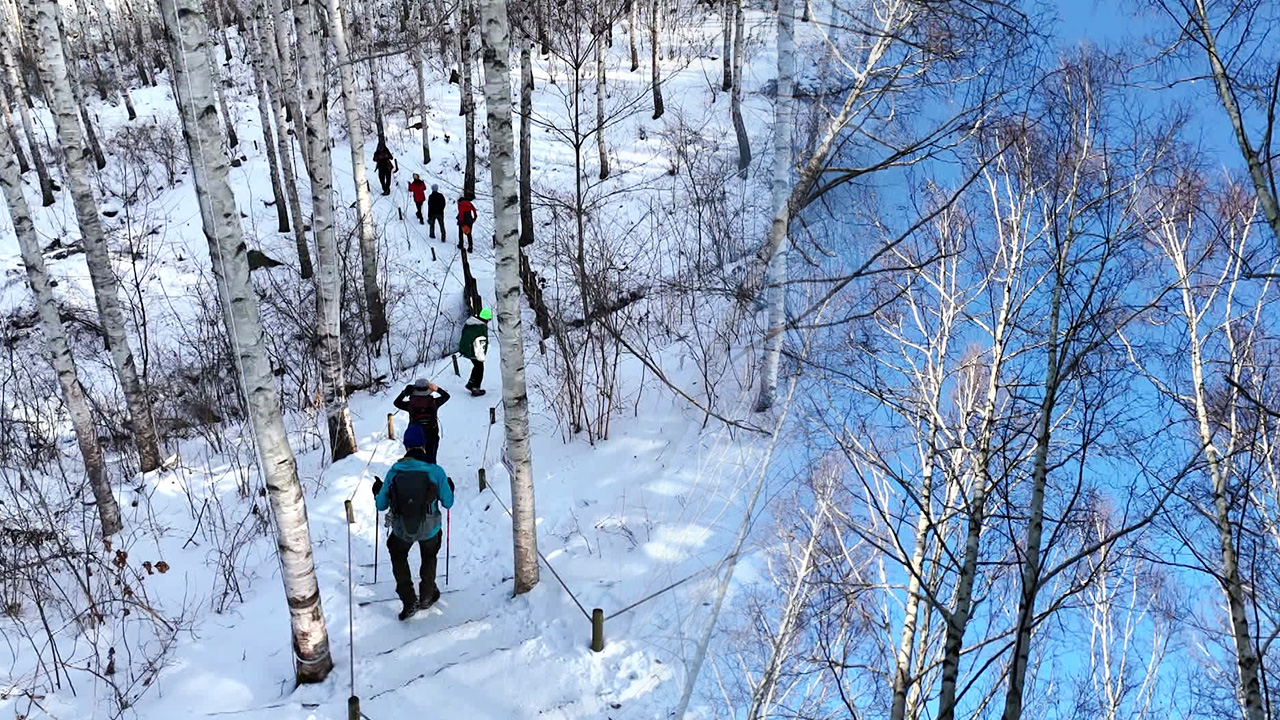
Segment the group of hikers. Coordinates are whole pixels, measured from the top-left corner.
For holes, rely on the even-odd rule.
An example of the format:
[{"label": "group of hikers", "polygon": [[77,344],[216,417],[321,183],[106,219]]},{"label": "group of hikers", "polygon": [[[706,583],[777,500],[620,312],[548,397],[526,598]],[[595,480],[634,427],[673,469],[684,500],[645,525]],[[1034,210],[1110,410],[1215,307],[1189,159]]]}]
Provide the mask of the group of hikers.
[{"label": "group of hikers", "polygon": [[[444,195],[440,193],[438,185],[432,184],[430,196],[426,191],[426,184],[416,172],[408,185],[408,190],[416,206],[416,216],[420,224],[429,223],[429,237],[434,240],[437,224],[440,230],[441,242],[447,242],[447,232],[445,228],[444,215],[447,203]],[[457,219],[459,234],[458,247],[474,253],[472,229],[478,215],[477,211],[470,198],[460,194],[457,200]],[[390,195],[393,173],[398,171],[398,163],[386,145],[384,139],[379,139],[373,158],[383,195]],[[424,201],[427,206],[427,219],[424,223],[423,210]]]},{"label": "group of hikers", "polygon": [[[399,620],[407,620],[419,610],[430,608],[441,596],[436,580],[437,557],[442,545],[442,509],[451,508],[454,502],[454,484],[439,464],[437,456],[440,442],[439,410],[451,397],[447,391],[427,379],[419,379],[405,387],[393,401],[395,407],[409,413],[409,423],[403,434],[405,453],[373,486],[377,511],[388,511],[389,534],[386,542],[396,585],[396,592],[402,603]],[[458,352],[472,362],[472,370],[465,386],[473,396],[483,396],[483,370],[488,348],[488,323],[492,318],[492,309],[485,307],[464,322]],[[418,545],[421,562],[416,594],[408,557],[414,545]]]}]

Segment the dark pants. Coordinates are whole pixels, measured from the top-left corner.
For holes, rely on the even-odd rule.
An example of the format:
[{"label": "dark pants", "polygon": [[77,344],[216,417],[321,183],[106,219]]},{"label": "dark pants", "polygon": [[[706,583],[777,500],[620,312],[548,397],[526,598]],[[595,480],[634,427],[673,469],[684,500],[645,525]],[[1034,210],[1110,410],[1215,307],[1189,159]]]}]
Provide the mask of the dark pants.
[{"label": "dark pants", "polygon": [[389,195],[390,191],[392,176],[392,168],[389,166],[385,167],[379,166],[377,170],[379,180],[382,187],[382,195]]},{"label": "dark pants", "polygon": [[438,223],[440,230],[442,241],[447,239],[447,233],[443,213],[432,214],[429,212],[428,220],[429,228],[429,234],[431,238],[435,238],[435,229]]},{"label": "dark pants", "polygon": [[430,597],[438,591],[436,583],[437,556],[442,544],[443,532],[434,537],[418,543],[421,559],[420,575],[421,579],[416,597],[408,557],[412,544],[404,541],[393,534],[388,534],[387,545],[396,584],[396,592],[402,601],[411,605],[416,603],[418,597]]},{"label": "dark pants", "polygon": [[424,201],[419,201],[415,200],[416,210],[416,215],[421,225],[423,222],[423,218],[422,209]]},{"label": "dark pants", "polygon": [[465,249],[469,252],[473,252],[472,229],[471,225],[467,225],[459,224],[459,249],[464,249],[464,239],[465,241]]},{"label": "dark pants", "polygon": [[438,426],[432,426],[419,423],[425,433],[426,437],[425,455],[428,463],[437,464],[437,456],[440,439],[439,430]]},{"label": "dark pants", "polygon": [[484,372],[484,362],[470,357],[473,367],[468,382],[465,387],[468,389],[480,389],[482,383]]}]

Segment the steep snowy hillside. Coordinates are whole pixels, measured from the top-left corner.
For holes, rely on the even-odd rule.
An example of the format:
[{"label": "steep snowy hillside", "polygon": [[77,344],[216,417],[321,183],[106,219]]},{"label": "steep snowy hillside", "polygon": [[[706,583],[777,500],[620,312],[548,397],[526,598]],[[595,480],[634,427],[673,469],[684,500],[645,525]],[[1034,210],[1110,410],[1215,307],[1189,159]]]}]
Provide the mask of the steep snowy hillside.
[{"label": "steep snowy hillside", "polygon": [[[657,718],[675,708],[749,501],[767,463],[768,434],[722,425],[668,389],[642,362],[623,356],[617,372],[627,406],[610,423],[607,440],[568,439],[554,407],[557,386],[535,342],[531,312],[526,318],[539,546],[545,561],[539,586],[513,599],[508,479],[501,460],[502,408],[497,362],[489,363],[483,398],[468,397],[451,360],[462,316],[460,252],[452,242],[433,241],[415,220],[405,185],[415,172],[454,200],[461,189],[463,119],[455,114],[459,87],[437,80],[429,85],[433,161],[420,164],[418,133],[400,116],[388,115],[388,144],[400,163],[391,196],[374,193],[374,214],[391,314],[391,356],[368,357],[370,386],[351,396],[359,453],[333,464],[322,447],[323,421],[311,410],[288,417],[304,485],[325,615],[336,667],[325,683],[294,689],[287,614],[248,428],[237,424],[200,430],[165,447],[172,463],[153,474],[116,480],[127,529],[112,547],[119,575],[88,582],[115,582],[133,601],[108,618],[62,617],[65,607],[9,607],[23,622],[0,619],[7,643],[0,647],[0,713],[20,718],[219,717],[326,720],[344,718],[353,688],[367,718]],[[630,71],[623,41],[609,55],[611,94],[631,109],[609,128],[613,173],[602,208],[608,225],[638,225],[685,189],[666,181],[674,146],[696,136],[702,150],[736,156],[725,98],[709,79],[718,73],[719,57],[690,50],[711,45],[715,26],[685,31],[679,59],[664,61],[667,116],[655,122],[644,107],[645,70]],[[454,395],[441,412],[440,463],[457,483],[458,499],[449,519],[448,581],[435,608],[401,623],[370,485],[404,450],[387,432],[392,397],[416,377],[430,378]],[[188,175],[141,210],[115,201],[103,204],[111,229],[146,243],[116,259],[134,307],[146,313],[147,347],[178,356],[202,352],[201,322],[213,301],[199,213]],[[249,244],[284,266],[255,270],[255,281],[277,295],[272,312],[285,312],[297,271],[291,234],[276,232],[268,165],[254,150],[263,139],[244,67],[234,64],[237,82],[227,93],[241,143],[232,178]],[[573,186],[573,160],[553,127],[567,126],[563,68],[538,59],[534,183],[551,195]],[[475,252],[470,259],[482,296],[492,303],[491,202],[482,140]],[[30,304],[8,218],[0,213],[0,311],[24,310]],[[48,253],[59,297],[70,306],[93,306],[81,255]],[[178,118],[167,86],[133,91],[140,117],[128,125],[175,127]],[[39,232],[50,248],[73,246],[78,235],[69,200],[36,212]],[[753,133],[766,131],[770,101],[754,92],[774,60],[764,51],[752,54],[744,105]],[[333,152],[340,228],[353,226],[350,155],[340,139]],[[700,387],[699,369],[676,346],[656,349],[679,387]],[[123,109],[98,103],[94,113],[108,138],[127,126]],[[106,395],[115,392],[108,367],[85,362],[85,382]],[[606,614],[604,651],[592,652],[590,614],[598,607]],[[273,335],[267,341],[285,348],[297,339]],[[354,503],[355,523],[348,526],[343,503]],[[392,419],[398,439],[406,417]],[[728,189],[750,196],[752,184]],[[751,359],[731,356],[730,367]]]}]

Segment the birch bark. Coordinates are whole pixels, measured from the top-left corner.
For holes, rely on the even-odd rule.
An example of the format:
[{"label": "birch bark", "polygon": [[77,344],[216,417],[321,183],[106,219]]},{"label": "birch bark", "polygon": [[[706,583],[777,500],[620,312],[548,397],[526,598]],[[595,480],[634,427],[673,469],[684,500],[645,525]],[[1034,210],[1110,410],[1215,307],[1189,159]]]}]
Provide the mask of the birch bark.
[{"label": "birch bark", "polygon": [[521,310],[521,288],[519,276],[519,249],[518,196],[514,162],[510,74],[510,46],[506,0],[481,0],[484,48],[483,57],[486,71],[484,88],[491,145],[491,172],[497,252],[495,278],[503,392],[505,449],[504,456],[510,464],[515,575],[514,591],[517,595],[532,589],[539,579],[532,465],[530,446]]},{"label": "birch bark", "polygon": [[227,326],[232,329],[232,342],[273,516],[284,584],[290,616],[296,682],[307,683],[323,681],[333,667],[312,552],[306,508],[294,456],[284,426],[278,393],[267,352],[260,314],[252,284],[238,210],[228,179],[228,160],[221,147],[221,134],[216,111],[215,73],[209,62],[209,35],[198,0],[161,0],[162,13],[176,45],[175,87],[190,152],[203,223]]},{"label": "birch bark", "polygon": [[125,326],[125,318],[119,299],[119,283],[112,264],[94,194],[89,181],[92,172],[85,154],[75,100],[68,77],[64,49],[58,28],[56,0],[30,0],[29,7],[38,24],[43,61],[39,64],[46,88],[50,94],[59,141],[63,149],[67,170],[66,181],[71,194],[80,229],[92,286],[107,344],[127,405],[142,473],[151,471],[160,466],[160,451],[149,400],[139,376]]},{"label": "birch bark", "polygon": [[6,135],[0,133],[0,186],[6,199],[40,321],[48,355],[59,382],[84,464],[90,487],[95,499],[103,536],[110,537],[123,529],[120,512],[109,482],[90,407],[80,384],[74,359],[69,349],[57,302],[54,297],[30,210],[24,195],[14,151]]}]

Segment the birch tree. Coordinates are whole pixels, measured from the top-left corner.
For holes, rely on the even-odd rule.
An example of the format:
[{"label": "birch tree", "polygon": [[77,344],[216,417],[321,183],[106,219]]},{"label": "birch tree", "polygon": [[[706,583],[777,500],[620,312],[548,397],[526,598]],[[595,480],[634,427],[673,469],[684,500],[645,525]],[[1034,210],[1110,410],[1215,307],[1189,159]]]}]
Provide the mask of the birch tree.
[{"label": "birch tree", "polygon": [[306,137],[308,149],[306,159],[311,180],[312,222],[317,250],[316,294],[317,349],[332,458],[335,462],[357,451],[357,446],[346,394],[345,366],[341,341],[340,263],[333,222],[332,173],[328,118],[328,94],[320,73],[323,57],[319,40],[319,22],[314,0],[295,0],[293,10],[301,63],[302,86],[306,103]]},{"label": "birch tree", "polygon": [[272,132],[274,111],[267,92],[266,73],[261,52],[255,39],[251,44],[253,48],[251,53],[255,87],[264,144],[263,151],[267,158],[272,183],[273,203],[277,213],[278,232],[284,233],[290,230],[289,216],[280,163],[282,156],[279,151],[280,146],[276,143],[276,135]]},{"label": "birch tree", "polygon": [[534,85],[532,61],[534,0],[522,0],[522,26],[519,32],[521,79],[520,104],[519,169],[520,217],[520,247],[526,247],[534,244],[534,226],[531,176],[532,166],[532,126]]},{"label": "birch tree", "polygon": [[660,7],[660,0],[651,0],[649,7],[650,11],[649,23],[651,51],[651,70],[653,105],[654,111],[651,119],[658,120],[664,113],[664,105],[661,87],[660,51],[659,40],[661,22]]},{"label": "birch tree", "polygon": [[306,509],[293,451],[289,445],[250,272],[238,211],[228,179],[228,161],[221,147],[221,130],[217,122],[216,93],[212,87],[217,77],[208,59],[209,33],[198,0],[161,0],[162,15],[176,46],[175,87],[194,173],[202,220],[222,306],[231,339],[273,517],[291,624],[295,675],[297,683],[323,682],[333,666],[319,588],[316,579]]},{"label": "birch tree", "polygon": [[364,295],[369,324],[368,341],[378,355],[380,344],[388,330],[385,309],[377,278],[378,258],[378,243],[375,237],[369,188],[364,156],[364,139],[355,86],[354,67],[350,61],[346,36],[346,27],[340,0],[328,0],[329,36],[335,50],[341,85],[344,110],[347,122],[356,198],[357,221]]},{"label": "birch tree", "polygon": [[474,0],[461,0],[459,25],[460,77],[460,109],[459,114],[465,117],[465,151],[464,174],[462,194],[468,198],[475,198],[476,173],[475,169],[476,157],[475,112],[474,92],[472,86],[473,71],[471,34],[475,23]]},{"label": "birch tree", "polygon": [[23,194],[23,188],[14,150],[7,135],[0,134],[0,186],[6,199],[45,341],[46,351],[59,383],[95,501],[103,536],[108,538],[123,529],[121,515],[109,481],[90,406],[79,380],[76,365],[70,350],[60,316],[59,306],[54,297],[29,206]]},{"label": "birch tree", "polygon": [[[778,0],[776,53],[777,61],[777,88],[772,129],[773,161],[771,184],[773,223],[770,234],[786,235],[789,220],[786,206],[790,199],[792,167],[792,146],[793,118],[792,101],[794,70],[794,0]],[[756,411],[766,411],[775,404],[780,362],[786,322],[785,299],[786,295],[787,255],[785,239],[770,260],[767,291],[768,325],[760,365],[760,386],[755,406]]]},{"label": "birch tree", "polygon": [[605,109],[605,98],[607,81],[605,59],[605,39],[611,32],[611,26],[606,22],[601,9],[604,0],[597,0],[593,15],[595,31],[593,39],[595,54],[595,63],[596,125],[595,129],[599,167],[599,180],[607,179],[610,173],[605,132],[606,128]]},{"label": "birch tree", "polygon": [[42,197],[42,206],[47,207],[55,204],[54,185],[38,142],[33,121],[24,90],[24,86],[13,55],[13,48],[17,47],[16,38],[18,34],[17,29],[8,27],[6,22],[5,27],[0,27],[0,60],[3,64],[7,82],[14,96],[13,99],[18,108],[24,136],[31,154],[31,161],[36,170]]},{"label": "birch tree", "polygon": [[29,0],[28,9],[39,27],[43,61],[39,66],[50,99],[67,169],[66,181],[72,196],[98,312],[110,354],[125,398],[142,472],[149,472],[159,467],[161,460],[158,439],[149,399],[138,373],[125,326],[125,318],[119,298],[119,284],[113,267],[95,197],[90,182],[91,172],[82,140],[76,104],[68,77],[68,70],[58,25],[56,0]]},{"label": "birch tree", "polygon": [[107,48],[108,62],[111,74],[111,78],[122,97],[127,113],[128,119],[132,121],[138,116],[132,101],[128,85],[125,81],[121,67],[122,57],[120,53],[116,37],[116,25],[104,0],[93,0],[96,13],[102,23],[99,29]]},{"label": "birch tree", "polygon": [[2,83],[0,83],[0,118],[4,125],[5,133],[9,136],[10,144],[16,157],[20,174],[24,174],[30,170],[30,166],[18,135],[16,125],[12,115],[9,95],[5,90]]},{"label": "birch tree", "polygon": [[741,110],[742,79],[742,71],[744,60],[745,35],[744,18],[745,14],[742,7],[742,0],[735,0],[736,7],[734,12],[735,24],[733,50],[733,66],[730,101],[731,118],[735,131],[739,152],[738,169],[741,176],[745,179],[751,159],[751,149]]},{"label": "birch tree", "polygon": [[510,74],[510,40],[506,0],[482,0],[480,13],[483,26],[485,77],[484,88],[491,146],[491,177],[494,205],[496,249],[495,288],[502,374],[505,442],[503,455],[510,471],[515,572],[514,591],[517,595],[531,590],[539,580],[532,462],[529,438],[528,400],[526,391],[521,306],[518,188],[514,161]]},{"label": "birch tree", "polygon": [[255,6],[253,16],[254,30],[257,40],[255,46],[264,56],[261,63],[265,73],[276,122],[280,167],[291,214],[294,220],[292,228],[299,262],[300,275],[302,279],[310,279],[315,275],[305,230],[305,224],[294,165],[293,141],[288,130],[286,88],[283,73],[279,67],[281,62],[276,33],[272,29],[274,24],[279,22],[279,15],[266,16],[267,7],[260,4]]}]

